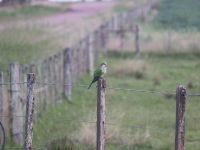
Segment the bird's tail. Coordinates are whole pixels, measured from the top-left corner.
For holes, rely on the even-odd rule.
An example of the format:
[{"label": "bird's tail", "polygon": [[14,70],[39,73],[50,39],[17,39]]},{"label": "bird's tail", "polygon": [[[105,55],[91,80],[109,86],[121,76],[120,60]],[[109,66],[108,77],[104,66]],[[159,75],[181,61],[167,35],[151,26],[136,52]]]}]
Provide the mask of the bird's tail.
[{"label": "bird's tail", "polygon": [[94,82],[98,81],[99,77],[94,77],[94,78],[88,87],[89,90],[90,88]]},{"label": "bird's tail", "polygon": [[88,87],[89,90],[90,88],[93,83],[92,81]]}]

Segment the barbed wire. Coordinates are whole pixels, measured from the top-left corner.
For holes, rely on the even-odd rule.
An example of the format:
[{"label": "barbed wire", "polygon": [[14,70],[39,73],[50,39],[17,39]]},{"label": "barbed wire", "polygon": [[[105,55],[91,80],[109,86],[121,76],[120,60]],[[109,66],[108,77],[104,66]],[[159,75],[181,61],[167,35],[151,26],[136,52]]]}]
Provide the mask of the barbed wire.
[{"label": "barbed wire", "polygon": [[[14,117],[25,117],[25,115],[12,115],[13,118]],[[0,115],[0,117],[12,117],[8,115],[7,115]]]},{"label": "barbed wire", "polygon": [[[24,150],[24,148],[22,147],[5,147],[5,149],[15,149]],[[30,149],[40,150],[44,150],[46,148],[42,147],[33,147]]]},{"label": "barbed wire", "polygon": [[[176,94],[176,93],[172,91],[160,90],[155,90],[139,89],[132,88],[120,87],[108,86],[105,88],[109,90],[124,91],[131,92],[152,94],[161,95],[167,96],[168,95],[175,96]],[[53,86],[58,85],[61,83],[55,82],[48,82],[36,81],[35,84],[46,86]],[[87,84],[63,84],[61,85],[68,86],[81,87],[85,87],[86,90],[88,86]],[[8,85],[21,84],[19,85],[23,84],[27,84],[27,82],[17,82],[19,83],[15,82],[17,83],[0,83],[0,85]],[[186,95],[186,96],[191,97],[199,97],[200,95],[200,93],[189,93],[187,94]],[[36,93],[39,92],[41,92],[47,88],[45,87],[41,87],[37,88],[41,90],[38,90],[36,88]],[[20,92],[24,92],[26,91],[22,91]],[[21,91],[16,91],[19,92]],[[12,89],[11,91],[13,91]]]},{"label": "barbed wire", "polygon": [[[125,124],[121,124],[107,121],[105,122],[105,126],[118,126],[123,128],[126,127],[124,128],[139,129],[150,129],[154,130],[153,132],[163,133],[164,132],[162,128],[157,127],[153,126],[155,127],[151,127],[148,125],[139,125]],[[62,119],[51,119],[51,121],[56,122],[56,123],[65,121],[70,122],[76,123],[91,124],[96,124],[97,122],[98,121],[90,120],[84,120],[76,119],[78,120],[72,119],[66,119],[60,118]]]},{"label": "barbed wire", "polygon": [[187,96],[192,97],[196,97],[200,96],[200,93],[190,93],[188,94],[187,95]]},{"label": "barbed wire", "polygon": [[0,85],[3,85],[1,86],[6,85],[10,85],[23,84],[27,84],[27,82],[10,82],[6,83],[0,83]]}]

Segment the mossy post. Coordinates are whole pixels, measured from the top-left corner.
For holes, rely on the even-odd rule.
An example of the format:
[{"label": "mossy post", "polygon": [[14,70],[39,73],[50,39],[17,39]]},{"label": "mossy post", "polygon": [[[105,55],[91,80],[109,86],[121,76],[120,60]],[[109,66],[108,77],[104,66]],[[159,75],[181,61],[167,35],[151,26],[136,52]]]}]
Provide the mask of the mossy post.
[{"label": "mossy post", "polygon": [[33,129],[33,122],[34,110],[35,100],[34,96],[34,92],[33,89],[34,91],[35,75],[32,73],[28,74],[27,75],[27,85],[26,102],[26,114],[25,118],[26,117],[25,123],[24,140],[24,150],[31,150],[32,148]]},{"label": "mossy post", "polygon": [[102,78],[101,77],[98,81],[97,90],[97,124],[96,141],[96,150],[105,150],[105,95],[106,81]]},{"label": "mossy post", "polygon": [[70,48],[66,48],[64,51],[64,90],[63,92],[65,97],[70,101],[73,99],[71,97],[72,93],[72,59],[71,61],[72,57],[71,50]]},{"label": "mossy post", "polygon": [[23,116],[22,105],[22,99],[20,95],[20,77],[19,68],[19,64],[15,63],[11,63],[9,67],[10,79],[10,99],[9,103],[10,109],[9,108],[10,114],[10,127],[12,140],[15,144],[20,145],[22,144],[22,140],[23,136],[22,137],[23,127],[23,117],[19,117],[22,116]]},{"label": "mossy post", "polygon": [[175,141],[175,150],[184,150],[184,145],[185,123],[185,111],[186,95],[186,90],[183,86],[179,85],[178,87],[177,85],[176,94],[176,124]]}]

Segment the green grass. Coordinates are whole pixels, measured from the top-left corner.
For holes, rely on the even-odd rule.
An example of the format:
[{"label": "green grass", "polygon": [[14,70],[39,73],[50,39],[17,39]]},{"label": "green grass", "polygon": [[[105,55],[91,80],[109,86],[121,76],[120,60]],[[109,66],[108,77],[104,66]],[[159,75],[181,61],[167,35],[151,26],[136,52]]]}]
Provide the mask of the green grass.
[{"label": "green grass", "polygon": [[200,19],[199,21],[200,15],[199,11],[200,5],[200,1],[198,0],[161,0],[159,4],[158,5],[158,14],[155,19],[158,24],[165,28],[180,29],[194,28],[199,30],[200,28]]},{"label": "green grass", "polygon": [[[55,15],[59,13],[65,13],[70,8],[70,4],[54,4],[57,6],[29,6],[13,8],[2,8],[0,11],[0,33],[1,31],[0,38],[0,71],[7,71],[8,64],[16,61],[22,64],[28,63],[29,64],[41,61],[56,53],[60,52],[65,48],[73,45],[90,31],[95,28],[100,24],[101,18],[97,15],[92,18],[82,18],[72,25],[68,20],[60,21],[63,23],[53,23],[44,20],[45,16]],[[101,16],[106,16],[103,18],[106,18],[113,13],[112,10],[108,13],[102,13]]]},{"label": "green grass", "polygon": [[29,5],[21,7],[13,8],[6,8],[8,9],[3,8],[0,11],[0,20],[3,21],[10,20],[10,21],[14,19],[14,20],[22,18],[27,18],[33,17],[44,16],[53,14],[62,12],[67,10],[69,7],[69,6],[65,4],[61,7],[62,6],[51,6],[37,5],[29,6]]},{"label": "green grass", "polygon": [[[163,96],[155,94],[107,89],[106,94],[106,122],[111,125],[106,125],[106,148],[109,150],[169,150],[174,149],[175,121],[175,104],[174,97],[170,95]],[[159,51],[142,53],[141,62],[136,61],[132,52],[126,52],[122,53],[114,51],[110,52],[102,60],[107,59],[109,66],[108,73],[106,77],[107,82],[107,86],[126,88],[166,91],[174,94],[177,85],[182,84],[186,86],[189,93],[194,92],[199,93],[200,87],[199,81],[200,67],[199,54],[198,50],[193,53],[190,48],[183,52],[179,51],[175,52],[167,52]],[[34,136],[33,143],[34,147],[47,147],[53,150],[64,149],[77,150],[93,150],[95,146],[96,96],[96,90],[95,86],[89,91],[81,87],[74,86],[73,91],[73,103],[69,103],[64,99],[62,104],[57,104],[56,107],[49,107],[48,110],[43,112],[34,126]],[[15,61],[20,61],[20,63],[29,63],[32,61],[42,59],[48,55],[52,54],[57,50],[62,50],[62,41],[66,47],[66,41],[67,35],[63,36],[65,25],[57,27],[50,27],[45,25],[45,29],[40,26],[32,25],[31,26],[10,28],[5,29],[0,36],[0,49],[1,55],[0,64],[0,68],[5,70],[8,63]],[[187,150],[199,150],[200,119],[197,114],[199,113],[200,102],[198,97],[188,97],[186,107],[186,140],[185,145]],[[156,48],[157,44],[163,41],[159,39],[163,35],[156,29],[152,31],[151,27],[140,30],[142,34],[141,41],[148,41],[152,44],[153,38],[156,39],[152,49]],[[88,84],[91,79],[87,74],[79,82],[82,84]],[[13,145],[7,143],[6,147],[13,146]],[[27,14],[21,11],[22,15]],[[170,21],[176,21],[176,18]],[[173,2],[179,3],[178,0]],[[190,33],[191,36],[195,33]],[[185,4],[186,0],[182,2]],[[121,11],[120,9],[115,11]]]},{"label": "green grass", "polygon": [[[175,102],[174,97],[167,97],[159,94],[145,93],[117,90],[107,89],[106,94],[106,121],[109,125],[106,125],[106,146],[108,150],[169,150],[174,149],[175,123]],[[199,82],[200,66],[199,56],[195,54],[183,53],[179,55],[167,54],[159,53],[143,54],[141,60],[147,65],[145,77],[139,79],[128,73],[133,69],[124,65],[126,62],[137,64],[133,54],[122,54],[114,52],[110,52],[108,56],[106,56],[109,66],[108,73],[106,77],[108,87],[115,87],[152,90],[163,91],[167,91],[171,93],[175,93],[176,87],[179,83],[187,86],[190,81],[194,85],[193,88],[187,88],[187,93],[195,92],[199,92],[200,88]],[[96,89],[94,84],[91,90],[87,90],[82,87],[75,86],[73,90],[73,103],[69,103],[64,100],[63,104],[59,104],[55,107],[50,107],[47,111],[42,114],[34,128],[34,137],[33,141],[35,147],[47,146],[53,149],[92,150],[95,146],[95,120],[96,115],[95,111],[96,103]],[[188,97],[186,105],[186,126],[185,145],[187,150],[199,150],[199,142],[200,127],[199,123],[200,118],[196,115],[199,112],[200,102],[198,97]],[[90,80],[88,76],[86,76],[79,82],[82,84],[88,84]],[[118,76],[115,72],[122,66],[125,68],[123,74]],[[159,80],[159,84],[155,84],[155,80]]]},{"label": "green grass", "polygon": [[[32,27],[27,27],[25,28],[21,28],[7,29],[1,32],[0,39],[0,50],[1,54],[0,65],[0,69],[5,71],[9,63],[14,62],[19,62],[20,64],[24,64],[28,63],[29,64],[33,62],[39,61],[40,59],[44,59],[47,55],[51,55],[55,53],[55,50],[62,50],[60,47],[55,44],[54,39],[47,38],[42,38],[47,36],[47,32],[37,27],[31,28]],[[42,40],[38,40],[37,38],[38,34],[41,34],[40,38],[44,39]]]}]

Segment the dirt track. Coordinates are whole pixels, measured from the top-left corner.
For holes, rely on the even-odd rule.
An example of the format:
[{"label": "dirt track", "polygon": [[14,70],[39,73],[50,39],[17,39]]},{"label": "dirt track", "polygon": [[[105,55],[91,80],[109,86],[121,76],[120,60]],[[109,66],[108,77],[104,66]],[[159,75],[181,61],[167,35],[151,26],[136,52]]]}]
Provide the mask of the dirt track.
[{"label": "dirt track", "polygon": [[[81,22],[81,24],[85,24],[85,25],[90,22],[87,21],[89,20],[85,21],[85,18],[91,18],[96,15],[96,16],[101,13],[105,14],[104,15],[112,9],[117,2],[110,0],[111,1],[97,2],[87,2],[71,3],[70,6],[70,10],[66,11],[64,11],[61,13],[53,15],[48,16],[44,16],[31,18],[22,18],[12,21],[1,21],[0,26],[0,30],[4,30],[8,28],[13,28],[17,27],[21,28],[25,26],[38,25],[36,26],[44,25],[53,26],[62,25],[66,24],[71,25],[71,23],[76,23]],[[34,4],[54,5],[59,5],[58,3],[52,2],[36,1],[38,2]]]},{"label": "dirt track", "polygon": [[70,5],[70,11],[67,11],[61,14],[58,14],[56,15],[43,18],[41,18],[42,20],[51,24],[58,24],[64,22],[76,22],[81,20],[85,18],[86,17],[90,17],[98,14],[101,13],[105,12],[112,8],[116,3],[116,2],[111,1],[108,1],[104,2],[91,2],[79,3],[75,3]]}]

